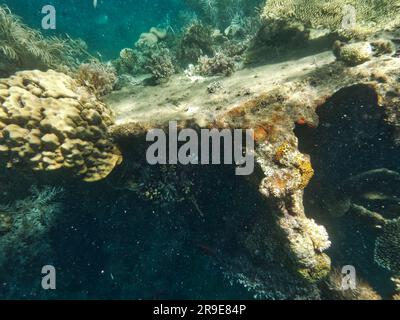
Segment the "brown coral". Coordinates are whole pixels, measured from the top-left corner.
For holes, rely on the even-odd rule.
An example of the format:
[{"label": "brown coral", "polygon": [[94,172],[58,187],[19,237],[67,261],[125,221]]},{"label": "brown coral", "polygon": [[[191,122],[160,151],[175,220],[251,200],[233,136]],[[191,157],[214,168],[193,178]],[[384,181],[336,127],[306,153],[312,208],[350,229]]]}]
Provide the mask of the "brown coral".
[{"label": "brown coral", "polygon": [[94,181],[99,180],[107,176],[121,159],[120,153],[118,149],[107,136],[107,127],[113,123],[113,112],[99,101],[84,87],[79,86],[77,82],[65,74],[55,72],[51,70],[47,72],[33,71],[21,72],[7,79],[0,80],[0,166],[4,168],[21,168],[36,171],[52,171],[62,169],[70,170],[75,175],[82,177],[86,181]]},{"label": "brown coral", "polygon": [[79,84],[87,87],[99,98],[108,94],[111,93],[117,80],[116,71],[112,66],[107,65],[94,61],[81,65],[80,66],[76,73],[75,77],[79,83]]}]

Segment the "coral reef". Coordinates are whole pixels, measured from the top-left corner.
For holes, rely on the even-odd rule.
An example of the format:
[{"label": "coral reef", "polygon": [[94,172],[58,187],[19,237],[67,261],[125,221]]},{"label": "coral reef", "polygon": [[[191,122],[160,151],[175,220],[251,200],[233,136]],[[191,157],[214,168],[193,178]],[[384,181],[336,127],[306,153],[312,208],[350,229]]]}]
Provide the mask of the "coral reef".
[{"label": "coral reef", "polygon": [[[399,25],[398,1],[358,0],[313,1],[299,0],[269,0],[261,10],[263,23],[248,14],[259,1],[187,0],[190,5],[199,9],[201,20],[187,12],[189,23],[183,26],[169,20],[141,35],[134,47],[121,49],[118,59],[107,64],[91,60],[76,69],[72,44],[57,38],[45,38],[26,27],[5,8],[0,8],[0,54],[11,68],[4,70],[0,61],[0,74],[8,75],[20,68],[56,69],[73,66],[66,74],[53,71],[23,71],[0,81],[0,202],[11,204],[0,206],[0,271],[4,273],[15,265],[31,264],[38,253],[56,248],[68,248],[63,258],[76,268],[84,266],[94,275],[86,259],[105,262],[100,274],[109,273],[102,283],[118,289],[122,296],[136,296],[145,291],[150,298],[159,295],[159,284],[169,289],[167,295],[180,294],[184,284],[168,274],[180,274],[183,264],[191,282],[196,266],[215,268],[233,285],[238,284],[257,299],[334,299],[375,300],[400,295],[399,230],[400,176],[398,165],[400,138],[400,59],[398,55],[398,35],[389,30]],[[153,128],[168,130],[170,121],[177,121],[178,128],[227,130],[252,129],[255,150],[240,149],[255,156],[255,173],[245,177],[234,176],[238,164],[219,166],[149,165],[146,159],[146,134]],[[12,185],[28,185],[43,181],[65,185],[69,215],[64,215],[56,201],[61,189],[49,186],[30,189],[29,195],[14,194]],[[357,289],[342,291],[340,267],[349,263],[357,268]],[[247,68],[242,65],[245,54],[250,63],[253,57],[276,57],[277,61]],[[87,230],[84,238],[79,234],[54,233],[49,241],[49,232],[55,227]],[[86,290],[83,296],[100,295],[95,275],[88,282],[94,294]],[[354,7],[357,21],[344,21],[348,10]],[[85,252],[77,260],[72,253],[81,242]],[[8,29],[28,36],[13,40]],[[32,253],[25,254],[28,244],[32,244]],[[98,197],[106,189],[110,195]],[[65,59],[58,56],[66,49]],[[149,278],[158,280],[149,286]],[[139,284],[134,289],[127,282]],[[99,183],[84,184],[80,180]]]},{"label": "coral reef", "polygon": [[214,57],[210,58],[207,56],[201,56],[198,61],[196,68],[197,73],[203,76],[212,76],[221,75],[228,76],[232,75],[235,70],[235,63],[233,58],[227,57],[223,52],[217,52]]},{"label": "coral reef", "polygon": [[[353,30],[359,33],[371,33],[383,29],[395,27],[400,23],[400,17],[398,13],[398,4],[396,0],[388,1],[372,0],[367,2],[362,0],[337,0],[326,2],[327,1],[289,0],[273,0],[267,2],[263,10],[262,17],[267,21],[284,20],[302,24],[308,28],[324,28],[333,31],[339,31],[344,29],[346,31]],[[375,22],[372,25],[371,21]]]},{"label": "coral reef", "polygon": [[212,39],[212,28],[203,24],[199,21],[195,21],[186,28],[182,36],[178,45],[177,52],[177,58],[180,63],[185,67],[189,64],[193,64],[197,62],[200,57],[204,55],[212,56],[214,52],[210,39]]},{"label": "coral reef", "polygon": [[355,66],[363,63],[370,60],[373,54],[373,49],[369,42],[359,42],[342,45],[339,41],[335,42],[334,52],[338,60],[342,61],[350,66]]},{"label": "coral reef", "polygon": [[[53,250],[49,242],[49,233],[55,225],[58,218],[62,211],[62,206],[60,201],[60,197],[63,193],[63,189],[59,187],[44,186],[42,187],[32,186],[29,191],[29,195],[23,198],[6,205],[0,205],[0,211],[3,212],[0,216],[0,221],[4,222],[4,216],[7,216],[7,232],[0,232],[0,270],[4,284],[3,289],[15,283],[16,278],[26,279],[26,275],[22,272],[18,272],[14,274],[10,273],[11,270],[17,267],[23,270],[31,265],[36,265],[38,260],[42,260],[45,254],[49,260]],[[10,275],[14,279],[9,279]]]},{"label": "coral reef", "polygon": [[167,48],[161,48],[161,47],[154,50],[148,51],[143,54],[142,68],[152,74],[154,80],[158,82],[163,80],[167,80],[176,72],[175,67],[173,62],[173,58],[170,52]]},{"label": "coral reef", "polygon": [[164,40],[167,36],[167,30],[165,29],[160,28],[152,27],[149,32],[141,34],[139,39],[135,44],[135,46],[140,48],[143,47],[153,47],[160,41]]},{"label": "coral reef", "polygon": [[356,288],[344,290],[343,285],[343,274],[339,270],[333,269],[326,280],[324,284],[327,287],[322,289],[328,295],[324,298],[331,300],[359,300],[363,301],[378,300],[382,300],[382,297],[372,288],[370,284],[363,279],[358,279]]},{"label": "coral reef", "polygon": [[117,78],[115,69],[111,65],[106,65],[96,61],[93,61],[89,63],[81,64],[74,75],[75,78],[80,85],[85,86],[98,98],[100,98],[112,92],[116,82]]},{"label": "coral reef", "polygon": [[[273,0],[266,3],[261,15],[263,23],[248,50],[246,59],[249,64],[261,60],[279,59],[283,57],[287,60],[294,51],[298,56],[322,51],[328,49],[335,40],[347,41],[351,40],[362,41],[368,40],[380,31],[394,30],[400,23],[400,17],[398,13],[396,1],[384,1],[374,0],[366,2],[362,0],[338,0],[327,2],[323,1],[289,0]],[[352,45],[346,48],[345,55],[351,55],[343,59],[352,60],[348,63],[358,63],[357,58],[364,62],[370,54],[369,48],[358,45]]]},{"label": "coral reef", "polygon": [[35,71],[25,71],[0,81],[0,99],[1,105],[0,112],[0,162],[3,169],[20,168],[28,171],[53,171],[61,169],[70,170],[74,175],[82,177],[86,181],[95,181],[106,177],[113,169],[120,160],[121,156],[117,148],[108,137],[106,131],[108,126],[113,124],[113,112],[94,97],[88,90],[66,75],[52,71],[45,72]]}]

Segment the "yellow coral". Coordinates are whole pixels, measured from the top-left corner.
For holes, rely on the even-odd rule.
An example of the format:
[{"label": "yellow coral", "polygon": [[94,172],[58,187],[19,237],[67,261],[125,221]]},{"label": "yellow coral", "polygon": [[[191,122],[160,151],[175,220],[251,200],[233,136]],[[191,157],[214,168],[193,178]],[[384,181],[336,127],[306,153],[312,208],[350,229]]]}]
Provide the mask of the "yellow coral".
[{"label": "yellow coral", "polygon": [[0,167],[28,169],[34,171],[53,171],[61,169],[69,170],[86,181],[96,181],[106,177],[121,160],[121,155],[118,149],[108,137],[106,128],[113,123],[113,112],[101,102],[84,87],[80,87],[76,81],[64,74],[49,70],[48,72],[34,71],[21,72],[7,79],[0,79]]},{"label": "yellow coral", "polygon": [[[310,0],[268,0],[263,10],[262,17],[266,20],[281,20],[294,23],[298,22],[303,24],[307,27],[329,29],[333,31],[344,30],[347,32],[351,29],[358,30],[358,32],[363,32],[363,30],[376,31],[384,28],[397,27],[400,23],[400,3],[396,0],[334,0],[330,1]],[[355,25],[347,29],[343,27],[343,23],[348,15],[355,13]]]},{"label": "yellow coral", "polygon": [[310,181],[314,175],[314,171],[312,167],[312,165],[309,159],[308,159],[303,155],[299,155],[296,159],[296,160],[295,164],[299,171],[300,171],[301,177],[301,183],[300,188],[302,189],[306,188]]},{"label": "yellow coral", "polygon": [[280,162],[284,157],[288,155],[292,148],[289,142],[285,141],[279,146],[275,153],[275,161]]}]

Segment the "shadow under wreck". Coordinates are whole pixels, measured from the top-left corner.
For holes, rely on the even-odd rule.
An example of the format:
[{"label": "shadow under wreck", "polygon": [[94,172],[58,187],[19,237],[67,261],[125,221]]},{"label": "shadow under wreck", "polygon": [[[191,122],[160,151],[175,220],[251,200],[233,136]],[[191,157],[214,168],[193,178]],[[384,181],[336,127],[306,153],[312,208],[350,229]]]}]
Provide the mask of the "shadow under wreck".
[{"label": "shadow under wreck", "polygon": [[[307,212],[317,218],[327,229],[333,244],[328,252],[333,262],[333,268],[340,271],[343,266],[350,265],[355,267],[359,278],[364,288],[364,298],[374,298],[377,291],[383,298],[389,298],[393,295],[394,285],[389,279],[398,271],[394,269],[399,244],[390,234],[391,224],[398,224],[400,204],[399,191],[400,184],[399,163],[400,149],[396,139],[396,131],[393,127],[393,109],[388,105],[380,106],[380,97],[370,85],[361,84],[348,87],[338,91],[316,110],[320,120],[318,128],[296,127],[296,133],[299,138],[299,149],[303,152],[310,154],[315,172],[315,176],[306,190],[304,199]],[[387,241],[382,247],[382,238]],[[344,295],[339,293],[339,297]]]}]

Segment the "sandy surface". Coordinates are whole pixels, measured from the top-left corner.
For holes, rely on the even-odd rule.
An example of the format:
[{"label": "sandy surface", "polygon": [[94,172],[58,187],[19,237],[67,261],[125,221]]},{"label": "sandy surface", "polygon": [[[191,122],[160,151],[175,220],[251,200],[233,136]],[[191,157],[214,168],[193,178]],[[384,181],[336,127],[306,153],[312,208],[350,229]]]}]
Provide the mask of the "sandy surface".
[{"label": "sandy surface", "polygon": [[[281,63],[265,65],[251,68],[245,68],[236,72],[230,77],[219,77],[205,78],[195,81],[183,74],[176,75],[167,83],[156,86],[150,86],[136,85],[113,93],[106,98],[106,103],[115,111],[117,118],[117,125],[128,123],[147,122],[154,122],[187,119],[191,118],[202,119],[206,122],[210,120],[215,112],[233,107],[240,103],[269,90],[272,86],[290,81],[299,80],[315,69],[336,60],[331,52],[325,52],[296,60],[292,60]],[[208,93],[207,87],[216,81],[220,82],[221,89],[212,94]]]}]

